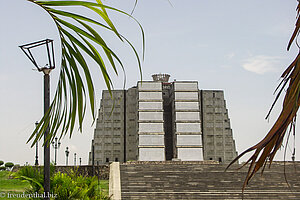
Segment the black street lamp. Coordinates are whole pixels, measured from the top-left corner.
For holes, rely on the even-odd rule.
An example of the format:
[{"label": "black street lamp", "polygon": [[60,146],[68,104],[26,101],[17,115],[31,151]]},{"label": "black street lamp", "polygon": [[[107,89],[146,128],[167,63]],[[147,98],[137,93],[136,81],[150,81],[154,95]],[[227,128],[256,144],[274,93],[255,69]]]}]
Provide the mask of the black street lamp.
[{"label": "black street lamp", "polygon": [[[45,113],[45,116],[49,109],[50,103],[50,72],[55,68],[54,53],[54,49],[53,40],[49,39],[39,41],[19,46],[26,55],[35,66],[37,68],[38,72],[43,72],[44,76],[44,115]],[[51,194],[50,193],[50,139],[48,139],[49,130],[49,126],[47,126],[44,133],[44,190],[45,194]],[[43,64],[44,67],[41,67],[37,62],[34,57],[32,52],[30,50],[34,48],[41,47],[41,46],[45,46],[48,59],[46,64]],[[49,200],[50,198],[46,195],[45,200]]]},{"label": "black street lamp", "polygon": [[57,151],[60,147],[61,143],[60,140],[59,142],[57,137],[56,136],[53,142],[52,140],[52,145],[55,151],[55,163],[53,164],[57,165]]},{"label": "black street lamp", "polygon": [[66,166],[68,166],[68,161],[69,151],[67,146],[65,151],[66,157]]},{"label": "black street lamp", "polygon": [[74,153],[74,166],[76,166],[76,153]]},{"label": "black street lamp", "polygon": [[295,159],[295,147],[294,147],[292,155],[292,160],[294,163]]},{"label": "black street lamp", "polygon": [[95,176],[95,161],[94,163],[95,159],[95,154],[94,149],[95,151],[94,146],[94,140],[92,140],[92,175]]},{"label": "black street lamp", "polygon": [[[39,165],[38,160],[38,140],[36,143],[36,149],[35,162],[35,166],[38,166]],[[35,124],[36,128],[38,125],[38,121],[36,121]],[[36,136],[38,134],[36,131]]]}]

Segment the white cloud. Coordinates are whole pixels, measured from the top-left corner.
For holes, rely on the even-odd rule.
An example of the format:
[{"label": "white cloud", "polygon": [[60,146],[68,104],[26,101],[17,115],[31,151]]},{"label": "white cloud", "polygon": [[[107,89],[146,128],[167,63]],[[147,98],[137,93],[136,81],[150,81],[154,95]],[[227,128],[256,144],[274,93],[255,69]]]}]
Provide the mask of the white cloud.
[{"label": "white cloud", "polygon": [[229,60],[230,60],[236,55],[234,54],[236,53],[232,52],[224,56],[228,59]]},{"label": "white cloud", "polygon": [[245,60],[245,61],[242,65],[245,70],[259,74],[264,74],[268,72],[275,72],[279,69],[276,67],[280,64],[279,63],[280,58],[276,57],[260,55],[256,56],[254,56]]}]

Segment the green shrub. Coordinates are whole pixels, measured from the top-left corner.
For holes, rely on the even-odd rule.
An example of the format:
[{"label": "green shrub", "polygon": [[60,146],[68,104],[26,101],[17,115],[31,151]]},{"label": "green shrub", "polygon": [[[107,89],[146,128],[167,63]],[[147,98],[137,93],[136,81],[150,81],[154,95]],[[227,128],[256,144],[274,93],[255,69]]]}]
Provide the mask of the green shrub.
[{"label": "green shrub", "polygon": [[6,167],[4,166],[0,166],[0,171],[2,171],[6,170]]},{"label": "green shrub", "polygon": [[1,167],[4,163],[4,161],[0,160],[0,165]]},{"label": "green shrub", "polygon": [[14,177],[21,180],[29,182],[31,186],[32,187],[25,192],[32,193],[36,193],[34,192],[43,193],[44,189],[43,188],[43,169],[40,169],[36,167],[29,166],[25,166],[21,168],[20,169],[20,170],[14,174]]},{"label": "green shrub", "polygon": [[[44,168],[42,167],[35,167],[28,165],[27,166],[21,167],[19,171],[14,174],[14,176],[15,178],[29,182],[31,186],[26,192],[31,193],[35,193],[35,192],[39,193],[43,193],[44,191],[43,185],[44,181]],[[50,168],[50,179],[53,177],[55,170],[54,164],[53,166],[51,163]]]},{"label": "green shrub", "polygon": [[56,173],[53,178],[51,185],[52,185],[52,192],[57,195],[57,200],[74,199],[97,200],[95,199],[104,200],[109,200],[110,198],[103,194],[98,186],[98,182],[96,177],[85,177],[81,175],[78,175],[76,171],[72,171],[67,174],[63,173]]},{"label": "green shrub", "polygon": [[6,164],[5,162],[5,167],[9,169],[10,169],[15,165],[11,162],[7,162]]},{"label": "green shrub", "polygon": [[[51,165],[50,174],[50,193],[57,194],[56,200],[76,199],[93,200],[109,200],[110,198],[103,194],[98,186],[98,182],[96,177],[83,177],[82,175],[78,175],[77,171],[71,171],[67,174],[58,172],[59,173],[54,173],[54,167],[55,166]],[[23,180],[30,182],[31,187],[25,191],[29,193],[34,193],[36,192],[40,194],[44,192],[43,183],[43,168],[39,168],[30,166],[23,166],[18,172],[14,173],[14,177]]]}]

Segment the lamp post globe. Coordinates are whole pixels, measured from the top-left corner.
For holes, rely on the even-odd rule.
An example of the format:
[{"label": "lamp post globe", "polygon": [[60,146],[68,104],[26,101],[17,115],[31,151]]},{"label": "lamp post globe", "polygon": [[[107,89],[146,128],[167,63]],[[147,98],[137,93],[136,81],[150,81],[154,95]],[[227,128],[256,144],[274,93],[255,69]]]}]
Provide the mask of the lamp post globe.
[{"label": "lamp post globe", "polygon": [[54,149],[55,153],[55,165],[57,165],[57,151],[60,147],[61,143],[60,140],[59,142],[57,137],[56,136],[53,142],[52,140],[52,145]]},{"label": "lamp post globe", "polygon": [[68,160],[69,152],[69,148],[67,146],[65,151],[66,159],[66,166],[68,166]]}]

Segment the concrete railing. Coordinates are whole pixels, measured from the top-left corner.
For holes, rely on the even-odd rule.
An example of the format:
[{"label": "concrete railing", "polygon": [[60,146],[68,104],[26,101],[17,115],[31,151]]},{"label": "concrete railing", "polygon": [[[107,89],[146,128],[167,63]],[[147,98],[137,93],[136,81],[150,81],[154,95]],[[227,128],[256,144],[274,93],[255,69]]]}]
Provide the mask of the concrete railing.
[{"label": "concrete railing", "polygon": [[110,169],[109,186],[109,195],[112,199],[113,200],[121,200],[121,187],[120,170],[120,163],[118,162],[114,162],[110,164]]}]

